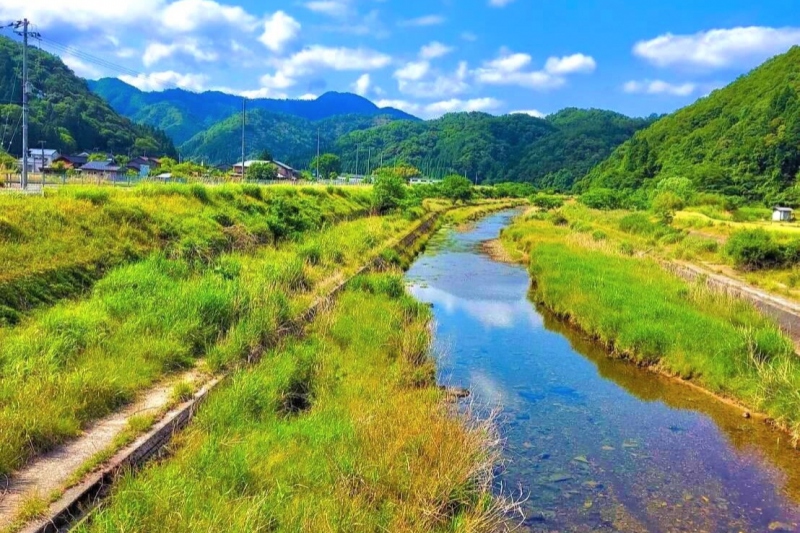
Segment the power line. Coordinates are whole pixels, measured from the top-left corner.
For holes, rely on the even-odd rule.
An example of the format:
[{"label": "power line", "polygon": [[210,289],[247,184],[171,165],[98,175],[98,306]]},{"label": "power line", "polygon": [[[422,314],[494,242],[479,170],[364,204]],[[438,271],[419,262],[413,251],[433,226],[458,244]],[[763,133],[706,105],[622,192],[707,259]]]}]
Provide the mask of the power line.
[{"label": "power line", "polygon": [[96,66],[122,74],[136,77],[141,75],[141,73],[133,69],[128,68],[103,58],[98,57],[70,45],[64,44],[49,38],[39,37],[40,41],[47,47],[62,53],[70,55],[76,58]]}]

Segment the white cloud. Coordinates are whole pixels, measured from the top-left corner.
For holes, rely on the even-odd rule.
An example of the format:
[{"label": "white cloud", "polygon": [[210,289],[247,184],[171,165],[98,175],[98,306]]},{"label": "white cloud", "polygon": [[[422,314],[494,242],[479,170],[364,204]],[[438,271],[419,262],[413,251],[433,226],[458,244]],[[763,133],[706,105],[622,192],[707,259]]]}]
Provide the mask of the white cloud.
[{"label": "white cloud", "polygon": [[543,118],[547,115],[546,114],[534,109],[530,109],[532,110],[518,110],[512,111],[508,114],[523,114],[528,115],[532,117],[539,118]]},{"label": "white cloud", "polygon": [[761,61],[773,55],[783,52],[793,45],[800,44],[800,28],[777,28],[752,26],[727,29],[714,29],[690,35],[676,35],[668,33],[647,41],[640,41],[633,47],[634,54],[659,67],[678,66],[711,69],[739,66],[743,62],[750,64]]},{"label": "white cloud", "polygon": [[473,71],[476,80],[482,83],[496,85],[513,85],[540,90],[554,89],[563,86],[566,82],[566,76],[570,74],[592,72],[596,66],[594,59],[582,54],[576,54],[560,58],[549,57],[543,70],[526,70],[532,60],[530,55],[523,53],[513,53],[505,50],[498,58],[487,62],[481,67]]},{"label": "white cloud", "polygon": [[341,18],[346,17],[350,10],[347,0],[316,0],[307,2],[303,5],[308,9],[314,12],[334,17]]},{"label": "white cloud", "polygon": [[400,21],[398,25],[402,27],[423,27],[443,24],[446,19],[440,15],[428,15]]},{"label": "white cloud", "polygon": [[285,89],[295,85],[296,82],[293,78],[287,77],[283,72],[279,71],[274,74],[265,74],[260,79],[261,88],[274,89]]},{"label": "white cloud", "polygon": [[194,39],[189,39],[184,41],[176,42],[170,44],[158,43],[150,43],[146,48],[142,60],[143,64],[148,67],[166,58],[171,57],[176,54],[182,54],[193,58],[198,61],[207,62],[211,62],[218,59],[218,54],[213,51],[206,51],[200,48],[200,45]]},{"label": "white cloud", "polygon": [[296,20],[282,11],[278,11],[267,17],[264,23],[264,31],[259,40],[268,48],[274,52],[281,52],[285,46],[297,38],[300,32],[301,26]]},{"label": "white cloud", "polygon": [[211,0],[179,0],[168,5],[161,13],[161,23],[167,29],[179,32],[192,32],[207,26],[218,27],[223,24],[242,30],[254,30],[258,23],[257,19],[238,6],[223,5]]},{"label": "white cloud", "polygon": [[135,23],[152,18],[153,13],[160,11],[164,4],[164,0],[119,0],[112,2],[99,2],[95,0],[75,0],[57,7],[52,0],[1,0],[0,5],[0,19],[17,20],[23,17],[27,17],[40,27],[44,29],[65,23],[79,29],[97,28],[106,29],[111,25],[116,26]]},{"label": "white cloud", "polygon": [[357,95],[366,96],[369,92],[371,85],[371,79],[369,73],[364,73],[366,74],[361,75],[352,86],[352,88]]},{"label": "white cloud", "polygon": [[311,93],[307,93],[298,97],[299,100],[315,100],[319,97],[316,95]]},{"label": "white cloud", "polygon": [[380,100],[375,104],[381,107],[392,107],[426,118],[436,118],[446,113],[466,111],[488,111],[496,109],[502,106],[502,102],[494,98],[488,97],[464,100],[460,99],[452,99],[440,101],[428,104],[421,104],[405,100],[393,99],[388,99]]},{"label": "white cloud", "polygon": [[426,99],[444,98],[461,94],[470,89],[467,79],[469,72],[466,62],[460,62],[456,71],[450,74],[443,74],[438,71],[432,71],[428,61],[409,62],[393,74],[398,81],[398,90],[402,93]]},{"label": "white cloud", "polygon": [[592,73],[596,68],[596,62],[592,57],[581,54],[574,54],[572,55],[559,58],[553,57],[549,57],[545,65],[545,70],[551,74],[560,75],[566,75],[576,73]]},{"label": "white cloud", "polygon": [[489,0],[489,5],[495,7],[503,7],[513,2],[515,0]]},{"label": "white cloud", "polygon": [[420,51],[419,56],[425,60],[430,60],[445,56],[454,50],[454,48],[445,45],[437,41],[432,42],[423,46]]},{"label": "white cloud", "polygon": [[417,61],[415,62],[410,62],[394,72],[394,77],[399,80],[416,81],[421,79],[428,74],[430,67],[430,63],[427,61]]},{"label": "white cloud", "polygon": [[200,91],[204,90],[205,85],[208,80],[207,76],[200,74],[183,74],[173,71],[165,71],[161,72],[155,72],[133,76],[126,75],[120,76],[121,80],[142,90],[147,91],[160,91],[169,88],[177,87],[193,91]]},{"label": "white cloud", "polygon": [[89,64],[74,56],[70,55],[63,55],[61,58],[64,63],[77,75],[84,78],[95,79],[102,77],[103,73],[100,69],[93,65]]},{"label": "white cloud", "polygon": [[374,70],[386,67],[391,61],[391,57],[380,52],[364,48],[329,47],[318,45],[314,45],[305,48],[289,57],[275,62],[280,72],[290,78],[315,72],[321,69],[328,69],[340,71],[365,70]]},{"label": "white cloud", "polygon": [[635,94],[647,94],[656,95],[663,94],[677,96],[688,96],[694,93],[698,88],[697,84],[689,82],[678,84],[674,84],[660,80],[646,80],[642,81],[630,81],[624,84],[623,89],[626,93]]}]

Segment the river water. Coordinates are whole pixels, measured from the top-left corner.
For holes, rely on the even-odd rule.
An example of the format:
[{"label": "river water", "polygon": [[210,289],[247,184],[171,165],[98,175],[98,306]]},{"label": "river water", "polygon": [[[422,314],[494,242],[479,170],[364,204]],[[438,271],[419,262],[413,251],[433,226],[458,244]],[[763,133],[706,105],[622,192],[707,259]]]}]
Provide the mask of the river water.
[{"label": "river water", "polygon": [[442,230],[407,274],[410,290],[419,300],[433,304],[435,319],[435,347],[441,383],[470,388],[477,408],[498,410],[506,464],[497,473],[498,490],[524,495],[522,531],[648,531],[735,532],[800,531],[800,452],[791,448],[785,436],[756,421],[743,419],[741,412],[688,387],[613,359],[528,300],[530,282],[525,268],[494,261],[480,252],[480,242],[495,238],[515,213],[502,213],[483,220],[466,231]]}]

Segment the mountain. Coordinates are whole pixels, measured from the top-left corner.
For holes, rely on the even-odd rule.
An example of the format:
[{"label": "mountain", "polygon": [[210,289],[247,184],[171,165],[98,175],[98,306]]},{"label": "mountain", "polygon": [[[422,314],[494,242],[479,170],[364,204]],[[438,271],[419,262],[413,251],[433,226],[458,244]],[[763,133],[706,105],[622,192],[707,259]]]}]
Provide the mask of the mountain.
[{"label": "mountain", "polygon": [[[180,89],[171,89],[159,92],[144,92],[115,78],[106,78],[96,81],[89,82],[90,89],[108,101],[115,110],[137,122],[150,125],[166,131],[176,144],[182,144],[196,135],[242,111],[242,97],[215,91],[196,93]],[[249,111],[259,110],[302,118],[312,122],[342,115],[388,116],[396,119],[419,120],[405,112],[392,108],[380,108],[369,100],[354,94],[346,93],[328,92],[313,100],[248,99],[247,106]]]},{"label": "mountain", "polygon": [[785,54],[775,57],[729,85],[658,121],[622,145],[605,161],[593,169],[578,185],[579,191],[594,188],[630,189],[653,188],[663,177],[689,177],[700,190],[756,199],[776,199],[798,183],[800,163],[800,47],[794,47]]},{"label": "mountain", "polygon": [[425,122],[393,122],[380,127],[355,132],[338,139],[336,152],[344,154],[345,168],[354,165],[356,152],[362,154],[359,165],[361,171],[365,170],[363,155],[371,153],[388,161],[401,160],[422,168],[427,174],[440,175],[455,172],[483,182],[523,181],[547,188],[568,189],[594,165],[601,161],[636,131],[649,125],[654,119],[634,119],[610,111],[567,109],[543,119],[521,114],[494,116],[478,112],[449,114],[439,119]]},{"label": "mountain", "polygon": [[[39,142],[44,141],[46,146],[64,152],[96,151],[156,155],[175,155],[176,151],[172,142],[165,134],[151,127],[137,124],[115,112],[104,100],[90,91],[85,81],[78,77],[56,56],[29,47],[29,70],[31,87],[29,140],[32,148],[40,146]],[[21,87],[22,45],[6,37],[0,37],[0,120],[3,124],[2,147],[15,156],[21,156]]]},{"label": "mountain", "polygon": [[[326,150],[333,145],[336,139],[354,130],[381,126],[395,119],[390,115],[374,115],[360,114],[338,115],[315,121],[292,115],[270,112],[263,109],[248,112],[245,130],[247,158],[253,158],[266,149],[277,159],[298,168],[304,168],[316,153],[318,134],[321,147]],[[181,153],[183,157],[215,164],[231,164],[241,159],[241,141],[242,127],[241,116],[237,114],[230,117],[197,134],[181,146]]]}]

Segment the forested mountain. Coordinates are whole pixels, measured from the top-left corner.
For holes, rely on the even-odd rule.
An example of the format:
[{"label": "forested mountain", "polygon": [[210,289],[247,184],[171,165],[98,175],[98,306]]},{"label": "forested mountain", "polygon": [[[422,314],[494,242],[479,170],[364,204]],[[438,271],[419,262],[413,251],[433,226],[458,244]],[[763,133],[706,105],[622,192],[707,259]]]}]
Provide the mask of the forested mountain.
[{"label": "forested mountain", "polygon": [[633,119],[610,111],[566,109],[543,120],[522,114],[495,116],[477,112],[448,114],[439,119],[425,122],[393,122],[377,128],[354,132],[339,139],[336,151],[350,158],[358,151],[365,154],[371,152],[391,161],[398,159],[412,164],[431,174],[438,175],[455,172],[483,182],[524,181],[543,187],[568,189],[594,165],[601,161],[636,131],[652,123],[653,119]]},{"label": "forested mountain", "polygon": [[[144,92],[117,79],[108,78],[88,83],[94,92],[107,100],[115,110],[137,122],[150,125],[166,131],[178,146],[196,135],[241,112],[242,97],[215,91],[196,93],[180,89],[172,89],[159,92]],[[250,99],[246,104],[249,111],[261,110],[316,121],[342,115],[388,116],[397,119],[419,120],[405,112],[392,108],[380,108],[370,101],[355,94],[328,92],[313,100]]]},{"label": "forested mountain", "polygon": [[[147,126],[135,124],[117,113],[102,99],[89,90],[85,81],[78,77],[56,56],[31,48],[29,52],[30,80],[32,88],[29,138],[31,147],[37,147],[42,140],[46,146],[63,152],[104,151],[137,155],[176,155],[174,144],[164,133]],[[21,97],[22,46],[9,38],[0,37],[0,119],[2,123],[1,146],[14,156],[21,156],[22,149],[21,120]]]},{"label": "forested mountain", "polygon": [[[336,139],[356,129],[364,129],[382,125],[394,120],[392,116],[359,114],[333,116],[325,119],[314,121],[296,116],[269,112],[261,108],[248,113],[245,130],[246,146],[246,158],[254,158],[264,150],[268,150],[276,159],[299,168],[306,166],[316,153],[318,134],[322,150],[328,150],[333,146]],[[215,164],[230,164],[241,160],[241,148],[242,116],[237,114],[194,136],[180,147],[183,157]],[[410,121],[396,121],[406,123],[414,123]]]},{"label": "forested mountain", "polygon": [[800,147],[800,47],[794,47],[787,53],[776,57],[724,88],[658,121],[621,146],[605,161],[592,170],[578,185],[579,191],[591,188],[633,189],[654,187],[663,177],[689,177],[700,190],[756,199],[779,200],[787,191],[799,189]]}]

